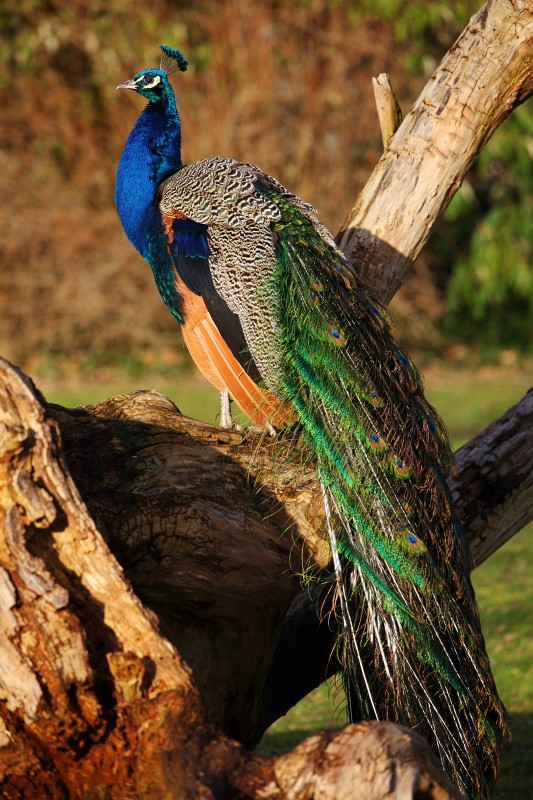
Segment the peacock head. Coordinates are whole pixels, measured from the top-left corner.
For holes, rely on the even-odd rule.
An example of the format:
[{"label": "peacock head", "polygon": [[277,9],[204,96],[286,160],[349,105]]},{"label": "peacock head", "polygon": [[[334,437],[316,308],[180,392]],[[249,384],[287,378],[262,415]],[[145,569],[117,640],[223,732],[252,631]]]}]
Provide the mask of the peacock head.
[{"label": "peacock head", "polygon": [[131,79],[117,86],[117,89],[132,89],[152,103],[156,103],[162,100],[167,92],[171,91],[167,76],[177,69],[181,71],[186,71],[188,62],[180,51],[161,44],[160,48],[163,52],[159,68],[150,68],[143,70],[138,73]]}]

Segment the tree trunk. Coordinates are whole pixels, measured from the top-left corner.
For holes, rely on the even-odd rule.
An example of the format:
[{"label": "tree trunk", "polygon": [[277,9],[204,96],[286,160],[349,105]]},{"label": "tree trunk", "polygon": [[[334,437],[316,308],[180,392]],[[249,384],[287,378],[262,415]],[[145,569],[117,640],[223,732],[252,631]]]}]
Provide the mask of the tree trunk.
[{"label": "tree trunk", "polygon": [[[298,575],[328,566],[329,550],[322,537],[323,514],[315,477],[301,443],[224,430],[183,418],[172,403],[156,392],[138,392],[74,411],[47,405],[28,379],[5,361],[0,366],[0,500],[2,525],[0,543],[0,790],[6,798],[229,798],[458,797],[424,740],[389,723],[368,723],[309,738],[288,755],[264,760],[247,751],[272,721],[335,668],[332,631],[315,614],[321,583],[302,594]],[[384,300],[390,298],[476,154],[509,111],[531,93],[532,13],[527,3],[498,0],[487,3],[452,49],[391,141],[343,231],[340,242]],[[532,393],[458,453],[458,472],[451,485],[476,566],[533,516]]]}]

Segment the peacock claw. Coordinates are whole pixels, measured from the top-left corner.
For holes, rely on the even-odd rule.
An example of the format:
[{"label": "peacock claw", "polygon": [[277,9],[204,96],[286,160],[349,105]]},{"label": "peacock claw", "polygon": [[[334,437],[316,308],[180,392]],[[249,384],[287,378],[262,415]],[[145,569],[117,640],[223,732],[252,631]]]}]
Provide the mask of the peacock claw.
[{"label": "peacock claw", "polygon": [[271,425],[271,423],[267,421],[266,426],[266,430],[269,435],[273,438],[277,437],[277,432],[275,428]]}]

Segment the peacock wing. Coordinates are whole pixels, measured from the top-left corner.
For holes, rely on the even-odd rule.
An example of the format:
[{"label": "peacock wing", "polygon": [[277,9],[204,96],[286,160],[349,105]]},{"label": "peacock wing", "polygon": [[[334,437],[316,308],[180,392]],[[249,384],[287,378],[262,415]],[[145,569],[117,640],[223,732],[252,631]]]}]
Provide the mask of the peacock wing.
[{"label": "peacock wing", "polygon": [[[257,359],[247,337],[253,341],[258,327],[252,323],[246,302],[239,302],[241,294],[249,299],[255,291],[254,284],[260,271],[241,269],[248,263],[253,266],[251,239],[256,241],[255,255],[263,253],[263,271],[273,262],[273,240],[268,226],[272,213],[278,214],[276,207],[256,191],[251,171],[238,169],[238,163],[227,159],[206,159],[180,169],[164,181],[159,191],[159,207],[176,273],[176,281],[184,306],[183,336],[193,359],[206,378],[220,391],[226,389],[255,424],[262,425],[269,423],[281,428],[293,418],[264,386],[265,359]],[[267,336],[272,336],[272,329],[267,319],[261,324]],[[233,275],[233,285],[228,285]]]}]

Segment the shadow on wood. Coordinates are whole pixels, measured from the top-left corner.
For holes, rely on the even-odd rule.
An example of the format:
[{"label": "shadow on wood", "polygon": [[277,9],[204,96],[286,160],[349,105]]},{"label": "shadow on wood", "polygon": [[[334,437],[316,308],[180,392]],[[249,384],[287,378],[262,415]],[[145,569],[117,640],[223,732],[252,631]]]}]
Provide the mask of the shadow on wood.
[{"label": "shadow on wood", "polygon": [[[8,798],[125,797],[217,798],[234,797],[309,798],[381,797],[393,781],[424,798],[458,797],[424,739],[389,723],[367,723],[312,737],[287,754],[271,760],[256,757],[226,735],[232,725],[246,730],[246,710],[256,709],[285,609],[299,586],[286,567],[294,547],[291,536],[278,533],[294,515],[310,530],[309,512],[297,508],[309,480],[294,480],[294,458],[276,476],[276,489],[268,498],[242,462],[251,459],[261,473],[272,445],[185,420],[170,402],[156,393],[136,393],[83,410],[50,409],[24,374],[4,361],[0,365],[2,538],[0,542],[1,685],[0,724],[0,789]],[[160,611],[178,649],[160,633],[154,613],[142,606],[99,530],[100,523],[134,581]],[[194,464],[196,479],[203,477],[205,514],[190,513],[187,497],[194,489],[185,479]],[[226,514],[217,504],[218,490],[235,499],[234,509]],[[229,685],[208,686],[217,668]],[[243,577],[247,568],[256,572],[252,588]],[[192,672],[182,655],[180,641],[194,666]],[[58,422],[66,438],[63,452]],[[265,507],[274,511],[265,524]]]}]

